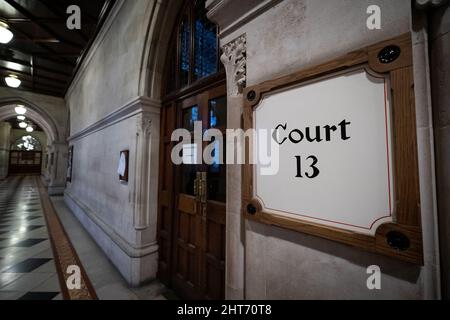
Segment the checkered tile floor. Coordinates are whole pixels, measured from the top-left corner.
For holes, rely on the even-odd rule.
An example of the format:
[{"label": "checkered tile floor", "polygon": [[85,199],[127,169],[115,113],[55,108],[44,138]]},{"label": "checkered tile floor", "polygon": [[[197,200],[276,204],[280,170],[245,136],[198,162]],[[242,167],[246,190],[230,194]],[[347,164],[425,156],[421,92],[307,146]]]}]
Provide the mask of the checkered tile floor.
[{"label": "checkered tile floor", "polygon": [[33,177],[12,177],[0,183],[0,300],[55,300],[62,299],[58,276],[55,266],[54,259],[47,229],[41,206],[37,185]]}]

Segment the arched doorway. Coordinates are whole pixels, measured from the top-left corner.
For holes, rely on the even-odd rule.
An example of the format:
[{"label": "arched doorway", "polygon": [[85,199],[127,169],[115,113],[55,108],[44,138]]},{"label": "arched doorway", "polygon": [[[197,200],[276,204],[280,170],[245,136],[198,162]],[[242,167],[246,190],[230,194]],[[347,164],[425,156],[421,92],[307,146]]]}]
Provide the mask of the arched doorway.
[{"label": "arched doorway", "polygon": [[42,170],[42,165],[43,149],[41,144],[38,139],[29,134],[24,132],[22,135],[11,144],[9,160],[9,166],[8,175],[40,175]]},{"label": "arched doorway", "polygon": [[[36,104],[22,97],[12,96],[0,97],[0,127],[5,124],[8,120],[18,118],[16,107],[21,106],[26,109],[25,117],[27,122],[33,122],[34,126],[41,129],[41,133],[43,137],[40,142],[44,152],[41,158],[41,174],[42,180],[48,188],[49,193],[53,195],[60,194],[64,191],[66,180],[67,142],[65,141],[66,133],[66,126],[56,121],[58,115],[53,114],[54,110],[52,105],[46,102],[41,105]],[[0,148],[0,178],[4,178],[9,173],[10,153],[11,144],[16,140],[12,141],[8,132],[7,147]],[[65,118],[64,111],[59,113],[59,118]],[[35,137],[37,131],[31,134]],[[8,128],[11,129],[11,124]]]},{"label": "arched doorway", "polygon": [[[225,295],[225,254],[226,166],[218,162],[211,165],[185,163],[175,167],[171,160],[171,152],[174,144],[171,140],[171,135],[174,129],[181,128],[188,130],[193,135],[195,121],[201,121],[203,133],[212,128],[220,130],[225,133],[227,115],[225,73],[219,59],[219,49],[216,26],[206,18],[205,0],[187,0],[184,4],[176,22],[170,43],[164,74],[162,93],[160,164],[158,223],[159,259],[158,277],[166,284],[174,289],[177,294],[184,298],[193,299],[223,299]],[[192,148],[195,144],[187,144],[182,147]],[[200,148],[207,146],[200,144]],[[218,152],[219,147],[213,152]]]}]

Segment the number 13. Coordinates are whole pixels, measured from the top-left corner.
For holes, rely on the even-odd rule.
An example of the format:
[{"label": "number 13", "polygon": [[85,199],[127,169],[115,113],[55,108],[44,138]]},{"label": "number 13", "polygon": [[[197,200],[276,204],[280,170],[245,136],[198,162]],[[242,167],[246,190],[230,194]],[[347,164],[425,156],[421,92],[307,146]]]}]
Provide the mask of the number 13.
[{"label": "number 13", "polygon": [[[311,163],[310,168],[313,170],[312,174],[305,172],[306,177],[310,179],[316,178],[320,173],[320,171],[316,166],[318,163],[318,158],[312,155],[306,158],[307,160],[311,159],[312,161],[312,165]],[[303,178],[302,171],[302,160],[301,156],[295,156],[297,163],[297,173],[296,178]]]}]

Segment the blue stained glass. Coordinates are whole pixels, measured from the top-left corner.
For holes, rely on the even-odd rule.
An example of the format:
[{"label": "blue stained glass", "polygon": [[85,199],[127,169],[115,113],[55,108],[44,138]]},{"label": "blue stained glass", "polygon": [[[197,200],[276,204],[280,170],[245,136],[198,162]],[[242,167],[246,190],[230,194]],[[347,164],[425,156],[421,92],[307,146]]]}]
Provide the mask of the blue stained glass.
[{"label": "blue stained glass", "polygon": [[218,141],[215,141],[214,144],[213,158],[212,171],[215,172],[219,172],[221,162],[220,155],[220,145]]},{"label": "blue stained glass", "polygon": [[226,109],[227,111],[226,102],[226,98],[224,95],[223,97],[219,97],[214,99],[209,100],[209,115],[210,127],[215,128],[221,127],[225,127],[226,125],[227,118]]},{"label": "blue stained glass", "polygon": [[217,26],[207,18],[206,0],[191,0],[186,7],[181,20],[175,37],[178,41],[171,50],[174,52],[168,59],[173,61],[172,68],[168,72],[168,76],[166,79],[166,93],[170,93],[177,90],[184,89],[196,81],[212,75],[219,71],[219,51],[217,35]]},{"label": "blue stained glass", "polygon": [[183,110],[183,128],[188,129],[186,130],[193,131],[194,129],[194,124],[196,121],[200,121],[199,114],[199,109],[197,105],[194,106]]},{"label": "blue stained glass", "polygon": [[194,76],[195,80],[201,79],[217,72],[218,58],[218,49],[217,44],[216,25],[209,21],[206,16],[205,1],[198,1],[196,7],[195,27],[194,34]]},{"label": "blue stained glass", "polygon": [[188,17],[184,17],[184,18],[180,27],[180,82],[181,86],[186,86],[189,81],[190,59],[189,55],[190,41],[190,30],[188,21]]},{"label": "blue stained glass", "polygon": [[217,117],[214,110],[215,110],[216,106],[216,101],[212,100],[214,101],[210,101],[211,106],[210,115],[210,126],[212,127],[216,127],[217,123]]},{"label": "blue stained glass", "polygon": [[198,107],[196,107],[192,109],[192,113],[191,120],[192,123],[199,120],[199,112]]}]

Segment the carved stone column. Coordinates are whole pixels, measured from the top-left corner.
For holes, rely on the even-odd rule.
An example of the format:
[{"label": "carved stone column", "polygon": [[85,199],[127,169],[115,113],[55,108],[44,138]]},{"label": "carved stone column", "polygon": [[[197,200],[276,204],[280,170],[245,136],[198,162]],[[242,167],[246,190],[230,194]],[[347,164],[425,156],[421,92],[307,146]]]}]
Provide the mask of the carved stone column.
[{"label": "carved stone column", "polygon": [[[136,244],[135,244],[137,251],[131,261],[132,275],[132,283],[137,284],[156,278],[158,263],[157,226],[158,182],[160,121],[159,108],[143,106],[143,109],[148,109],[136,115],[136,133],[134,163],[134,182],[132,195],[133,203],[133,226],[135,230]],[[134,159],[131,154],[130,159]]]},{"label": "carved stone column", "polygon": [[143,245],[156,244],[158,187],[159,151],[160,121],[160,109],[153,106],[143,107],[144,110],[136,116],[136,133],[135,148],[136,152],[134,165],[135,169],[135,176],[133,190],[134,209],[133,226],[140,236],[139,242]]},{"label": "carved stone column", "polygon": [[50,159],[51,149],[51,145],[46,145],[45,152],[46,153],[42,155],[42,162],[43,167],[42,172],[42,181],[45,186],[48,187],[49,184],[51,179],[50,166]]},{"label": "carved stone column", "polygon": [[63,195],[66,184],[67,168],[68,146],[67,142],[54,142],[48,151],[50,155],[53,153],[53,165],[51,162],[49,167],[50,175],[50,181],[48,187],[48,191],[50,195]]},{"label": "carved stone column", "polygon": [[[244,290],[244,241],[245,235],[243,232],[244,221],[241,212],[241,165],[227,165],[227,190],[226,213],[226,299],[244,299],[245,295]],[[221,60],[225,67],[227,79],[227,128],[232,129],[237,129],[241,127],[241,120],[243,109],[243,103],[242,90],[246,84],[246,35],[244,34],[222,47],[223,53]],[[232,147],[237,146],[227,146],[227,150]]]},{"label": "carved stone column", "polygon": [[143,113],[137,116],[136,147],[136,174],[134,200],[134,226],[136,230],[142,230],[147,228],[149,224],[149,205],[150,183],[149,179],[151,162],[150,151],[151,142],[150,141],[152,130],[152,120],[149,115]]},{"label": "carved stone column", "polygon": [[8,174],[9,158],[10,146],[11,142],[10,141],[10,137],[11,125],[7,122],[3,122],[1,123],[0,124],[0,180],[2,180],[6,178]]},{"label": "carved stone column", "polygon": [[[450,249],[450,199],[448,195],[450,191],[450,164],[448,160],[450,153],[450,96],[448,88],[450,87],[450,45],[450,0],[415,0],[417,8],[426,10],[415,10],[416,15],[422,17],[423,22],[419,27],[413,25],[414,30],[421,30],[424,35],[413,47],[422,46],[420,58],[428,59],[429,65],[422,73],[429,72],[430,83],[425,83],[424,87],[431,89],[431,94],[426,96],[421,101],[416,98],[416,105],[428,105],[430,95],[432,99],[430,107],[426,110],[427,116],[419,117],[427,120],[419,128],[431,142],[434,149],[434,157],[430,160],[429,179],[436,173],[436,183],[437,213],[436,219],[440,223],[432,225],[438,230],[430,228],[432,232],[426,232],[425,227],[423,233],[425,265],[430,265],[434,272],[423,273],[427,283],[438,283],[435,288],[431,287],[426,299],[450,299],[450,257],[448,253]],[[436,233],[439,237],[440,255],[433,255],[433,251],[425,249],[426,240],[431,248],[439,248],[436,239]],[[428,215],[431,210],[426,211],[422,209],[423,215]],[[433,154],[432,152],[423,152],[423,154]],[[429,117],[431,108],[433,117]],[[431,192],[430,188],[424,187],[427,191]],[[422,136],[418,135],[419,142]]]}]

